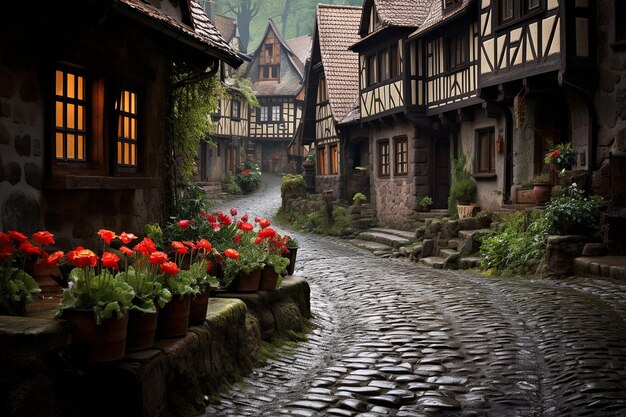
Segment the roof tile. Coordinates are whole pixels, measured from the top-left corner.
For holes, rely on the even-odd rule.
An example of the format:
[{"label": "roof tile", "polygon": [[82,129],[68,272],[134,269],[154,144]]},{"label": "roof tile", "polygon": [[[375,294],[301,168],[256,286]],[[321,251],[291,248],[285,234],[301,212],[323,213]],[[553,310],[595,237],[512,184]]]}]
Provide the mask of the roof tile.
[{"label": "roof tile", "polygon": [[416,27],[420,26],[428,14],[432,1],[441,3],[441,0],[374,0],[374,2],[383,26],[397,26]]}]

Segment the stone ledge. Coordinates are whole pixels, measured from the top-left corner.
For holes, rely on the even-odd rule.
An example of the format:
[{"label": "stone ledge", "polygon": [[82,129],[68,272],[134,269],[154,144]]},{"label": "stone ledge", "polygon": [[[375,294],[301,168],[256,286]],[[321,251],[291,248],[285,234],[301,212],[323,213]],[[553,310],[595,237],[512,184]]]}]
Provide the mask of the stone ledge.
[{"label": "stone ledge", "polygon": [[[260,322],[256,317],[258,310],[263,315],[274,315],[278,332],[299,331],[303,318],[310,318],[309,285],[303,278],[288,277],[279,291],[257,294],[256,311],[247,307],[243,300],[231,298],[210,298],[206,322],[199,326],[193,326],[183,338],[159,340],[153,349],[128,354],[120,365],[96,366],[77,362],[72,358],[70,329],[65,321],[56,321],[46,316],[44,309],[36,310],[41,317],[16,317],[0,316],[0,367],[4,370],[0,375],[0,415],[9,417],[36,416],[58,417],[91,416],[151,417],[190,416],[201,414],[208,399],[250,371],[259,358],[261,339]],[[243,298],[253,299],[252,293]]]}]

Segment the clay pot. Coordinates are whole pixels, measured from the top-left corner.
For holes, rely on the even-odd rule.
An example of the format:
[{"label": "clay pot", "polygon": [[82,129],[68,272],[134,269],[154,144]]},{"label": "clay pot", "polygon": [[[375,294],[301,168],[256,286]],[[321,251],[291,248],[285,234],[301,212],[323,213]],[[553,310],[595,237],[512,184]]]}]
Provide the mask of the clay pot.
[{"label": "clay pot", "polygon": [[534,184],[533,191],[533,195],[535,202],[539,205],[544,205],[549,200],[551,196],[552,186],[551,184]]},{"label": "clay pot", "polygon": [[79,354],[89,361],[100,364],[110,364],[119,362],[125,357],[128,321],[128,313],[119,319],[113,317],[106,320],[100,325],[96,324],[94,313],[92,309],[70,309],[65,311],[65,316],[71,325],[73,342]]},{"label": "clay pot", "polygon": [[128,322],[128,330],[126,348],[127,351],[138,351],[148,349],[154,346],[156,337],[158,318],[158,313],[146,313],[135,310],[130,310]]},{"label": "clay pot", "polygon": [[287,275],[293,275],[295,266],[296,259],[298,248],[288,248],[289,252],[283,256],[287,257],[290,261],[289,265],[287,267]]},{"label": "clay pot", "polygon": [[191,296],[189,294],[182,297],[179,295],[173,295],[171,301],[166,304],[159,312],[157,332],[159,338],[172,338],[185,336],[188,329],[191,300]]},{"label": "clay pot", "polygon": [[206,316],[208,307],[209,298],[211,291],[211,286],[205,286],[199,294],[191,300],[189,321],[190,325],[194,325],[201,324],[206,320]]},{"label": "clay pot", "polygon": [[246,292],[253,291],[257,291],[259,288],[261,276],[261,269],[259,269],[251,272],[252,273],[247,274],[240,272],[233,282],[233,289],[236,291]]},{"label": "clay pot", "polygon": [[260,281],[259,290],[266,291],[275,291],[277,285],[278,279],[278,275],[272,266],[266,265],[262,271]]}]

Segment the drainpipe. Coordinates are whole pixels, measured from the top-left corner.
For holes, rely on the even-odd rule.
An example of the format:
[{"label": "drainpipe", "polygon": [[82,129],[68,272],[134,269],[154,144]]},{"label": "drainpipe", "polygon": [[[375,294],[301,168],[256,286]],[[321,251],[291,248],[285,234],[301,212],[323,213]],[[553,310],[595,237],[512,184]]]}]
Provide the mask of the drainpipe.
[{"label": "drainpipe", "polygon": [[596,163],[597,149],[596,149],[598,130],[598,116],[595,107],[593,103],[593,99],[587,90],[567,80],[564,72],[559,72],[558,79],[559,84],[564,90],[572,92],[576,94],[582,99],[586,106],[591,119],[591,135],[588,140],[589,152],[589,170],[591,171],[596,168]]}]

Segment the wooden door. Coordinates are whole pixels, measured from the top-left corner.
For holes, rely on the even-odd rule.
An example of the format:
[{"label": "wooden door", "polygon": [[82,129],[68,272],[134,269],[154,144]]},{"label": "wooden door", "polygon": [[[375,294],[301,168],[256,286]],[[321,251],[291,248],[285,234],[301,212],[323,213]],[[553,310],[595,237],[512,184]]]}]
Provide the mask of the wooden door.
[{"label": "wooden door", "polygon": [[443,209],[447,208],[447,202],[449,194],[450,184],[450,146],[448,138],[443,138],[433,141],[433,162],[431,165],[431,171],[432,175],[431,180],[432,190],[433,208]]}]

